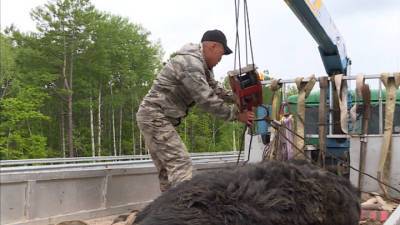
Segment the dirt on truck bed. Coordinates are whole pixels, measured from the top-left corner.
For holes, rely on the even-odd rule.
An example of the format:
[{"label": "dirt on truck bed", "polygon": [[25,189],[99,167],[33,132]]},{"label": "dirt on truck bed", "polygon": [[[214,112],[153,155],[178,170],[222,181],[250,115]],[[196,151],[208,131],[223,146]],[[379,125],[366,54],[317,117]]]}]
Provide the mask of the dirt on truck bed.
[{"label": "dirt on truck bed", "polygon": [[360,221],[360,225],[383,225],[384,223],[385,222],[374,221],[368,220],[370,221]]},{"label": "dirt on truck bed", "polygon": [[88,224],[91,225],[111,225],[116,217],[118,217],[118,215],[114,215],[112,216],[104,217],[102,218],[98,218],[84,221]]},{"label": "dirt on truck bed", "polygon": [[361,204],[361,208],[362,208],[360,220],[360,225],[383,225],[390,216],[392,212],[394,212],[399,205],[399,200],[393,199],[387,199],[380,195],[376,193],[363,193],[361,196],[362,203]]}]

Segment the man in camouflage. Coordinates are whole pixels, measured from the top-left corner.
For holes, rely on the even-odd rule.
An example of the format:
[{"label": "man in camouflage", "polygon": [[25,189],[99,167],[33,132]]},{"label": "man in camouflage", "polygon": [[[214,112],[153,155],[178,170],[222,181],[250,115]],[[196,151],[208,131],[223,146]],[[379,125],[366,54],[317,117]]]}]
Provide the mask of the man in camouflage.
[{"label": "man in camouflage", "polygon": [[164,191],[180,182],[192,178],[192,163],[185,146],[177,132],[175,126],[179,125],[181,119],[187,115],[189,108],[196,104],[203,110],[228,121],[238,120],[247,124],[250,126],[254,117],[254,112],[246,112],[240,113],[235,105],[229,105],[226,103],[234,103],[233,93],[220,87],[214,79],[213,71],[213,67],[218,64],[223,55],[227,55],[232,53],[227,44],[225,35],[220,30],[211,30],[204,33],[200,44],[188,44],[184,46],[171,58],[158,75],[148,93],[143,100],[136,115],[139,128],[144,136],[146,146],[158,171],[161,191]]}]

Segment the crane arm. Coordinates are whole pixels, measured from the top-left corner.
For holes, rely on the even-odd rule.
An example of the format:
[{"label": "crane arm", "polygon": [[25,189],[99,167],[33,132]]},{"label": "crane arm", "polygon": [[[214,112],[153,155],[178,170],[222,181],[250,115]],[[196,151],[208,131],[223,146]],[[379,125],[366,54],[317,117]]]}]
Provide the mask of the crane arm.
[{"label": "crane arm", "polygon": [[350,63],[350,59],[347,57],[345,45],[343,38],[342,38],[324,5],[322,0],[284,0],[306,28],[318,44],[318,48],[326,71],[328,75],[343,74],[347,74],[347,68]]}]

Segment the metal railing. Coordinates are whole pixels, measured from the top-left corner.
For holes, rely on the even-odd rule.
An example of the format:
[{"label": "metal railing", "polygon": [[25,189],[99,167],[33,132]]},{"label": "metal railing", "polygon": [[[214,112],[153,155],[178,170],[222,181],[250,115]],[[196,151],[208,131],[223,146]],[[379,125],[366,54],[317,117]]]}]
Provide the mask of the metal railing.
[{"label": "metal railing", "polygon": [[[383,106],[384,103],[382,91],[383,92],[382,82],[380,79],[383,74],[371,74],[367,75],[362,75],[365,80],[378,80],[378,95],[379,117],[379,134],[383,134]],[[279,79],[278,83],[282,85],[283,100],[287,100],[286,91],[286,84],[295,84],[295,79]],[[329,135],[337,135],[333,133],[333,113],[332,115],[333,109],[333,101],[329,101]],[[329,82],[329,99],[333,99],[333,92],[332,81],[333,81],[331,76],[321,76],[319,77],[315,77],[318,83],[323,77],[327,77]],[[358,76],[352,75],[347,75],[342,78],[347,81],[356,80]],[[267,80],[260,82],[265,86],[270,85],[272,80]],[[305,77],[302,81],[306,82],[310,81],[310,77]],[[388,73],[388,77],[394,77],[394,73]]]},{"label": "metal railing", "polygon": [[[113,156],[91,157],[67,158],[39,159],[13,160],[6,160],[0,161],[0,172],[5,173],[26,172],[56,170],[63,170],[61,169],[73,170],[85,168],[95,168],[97,169],[102,168],[106,169],[118,167],[144,167],[153,166],[151,158],[147,155],[130,155],[128,156]],[[192,153],[190,154],[194,164],[204,164],[214,162],[219,163],[217,162],[223,163],[234,162],[237,160],[238,152],[217,152],[213,153]]]},{"label": "metal railing", "polygon": [[[91,163],[100,162],[121,161],[144,160],[150,160],[150,156],[146,154],[147,155],[135,155],[113,156],[109,156],[87,157],[61,158],[48,158],[32,159],[10,160],[0,160],[0,167],[15,166],[43,165],[67,164],[78,163],[88,163],[93,162]],[[230,151],[226,152],[216,152],[212,153],[208,152],[204,153],[189,153],[192,158],[211,156],[234,155],[239,153],[236,151]]]}]

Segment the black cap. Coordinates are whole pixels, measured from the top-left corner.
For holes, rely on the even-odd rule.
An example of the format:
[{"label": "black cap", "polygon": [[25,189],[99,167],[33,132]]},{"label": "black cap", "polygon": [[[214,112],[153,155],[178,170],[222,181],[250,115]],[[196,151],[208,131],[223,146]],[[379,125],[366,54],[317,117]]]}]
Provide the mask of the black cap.
[{"label": "black cap", "polygon": [[204,33],[202,38],[201,41],[201,42],[206,41],[210,41],[217,42],[222,44],[224,48],[224,55],[228,55],[232,53],[232,51],[227,45],[227,40],[223,32],[215,29],[216,30],[209,30]]}]

